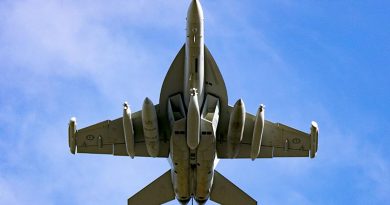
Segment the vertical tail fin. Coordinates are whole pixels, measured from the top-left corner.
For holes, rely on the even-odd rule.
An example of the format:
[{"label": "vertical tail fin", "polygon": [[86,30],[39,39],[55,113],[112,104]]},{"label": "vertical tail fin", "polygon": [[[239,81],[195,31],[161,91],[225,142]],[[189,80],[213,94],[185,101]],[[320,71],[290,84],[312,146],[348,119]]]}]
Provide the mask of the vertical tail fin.
[{"label": "vertical tail fin", "polygon": [[128,205],[160,205],[173,200],[175,199],[175,195],[171,179],[171,173],[169,169],[168,171],[155,180],[140,191],[128,199]]},{"label": "vertical tail fin", "polygon": [[252,205],[257,205],[257,201],[252,198],[247,194],[218,172],[215,170],[213,185],[211,190],[210,199],[215,202],[220,204],[227,205],[235,205],[239,204]]}]

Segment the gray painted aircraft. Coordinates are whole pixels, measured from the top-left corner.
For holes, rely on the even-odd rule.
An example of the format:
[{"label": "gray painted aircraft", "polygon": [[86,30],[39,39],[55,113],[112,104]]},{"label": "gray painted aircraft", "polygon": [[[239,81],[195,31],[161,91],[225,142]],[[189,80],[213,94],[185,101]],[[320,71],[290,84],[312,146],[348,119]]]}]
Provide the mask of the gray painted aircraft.
[{"label": "gray painted aircraft", "polygon": [[145,157],[154,157],[167,158],[172,168],[129,199],[127,204],[157,205],[176,199],[182,204],[187,204],[191,199],[200,204],[205,204],[208,199],[224,205],[250,204],[257,204],[256,201],[215,170],[218,159],[249,158],[253,160],[260,158],[287,157],[309,157],[314,158],[318,147],[318,125],[312,121],[310,133],[300,131],[279,123],[273,123],[264,119],[264,106],[260,105],[255,116],[246,112],[244,102],[240,99],[233,106],[229,106],[226,87],[220,71],[209,50],[204,44],[204,21],[203,13],[199,0],[192,0],[188,10],[186,32],[186,42],[177,55],[169,69],[162,86],[158,105],[154,105],[148,97],[144,100],[142,110],[132,114],[127,103],[124,104],[123,116],[117,119],[104,121],[76,131],[76,119],[72,118],[69,124],[69,144],[71,153],[112,154],[116,156]]}]

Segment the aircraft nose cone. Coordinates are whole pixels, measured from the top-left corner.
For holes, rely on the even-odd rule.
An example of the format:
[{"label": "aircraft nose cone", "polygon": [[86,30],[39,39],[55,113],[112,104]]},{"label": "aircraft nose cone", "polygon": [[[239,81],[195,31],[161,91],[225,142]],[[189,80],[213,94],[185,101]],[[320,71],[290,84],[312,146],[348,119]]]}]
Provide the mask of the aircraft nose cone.
[{"label": "aircraft nose cone", "polygon": [[200,0],[192,0],[192,1],[189,7],[187,15],[187,20],[191,22],[197,22],[204,19],[203,14],[203,10],[201,5],[199,1]]}]

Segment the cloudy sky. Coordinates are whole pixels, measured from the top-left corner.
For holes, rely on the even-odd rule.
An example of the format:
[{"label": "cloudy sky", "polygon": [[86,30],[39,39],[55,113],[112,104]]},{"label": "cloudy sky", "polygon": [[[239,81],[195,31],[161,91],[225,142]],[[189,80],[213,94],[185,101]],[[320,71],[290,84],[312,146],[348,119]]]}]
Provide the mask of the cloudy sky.
[{"label": "cloudy sky", "polygon": [[[257,160],[221,160],[217,169],[262,204],[270,205],[287,204],[390,204],[390,198],[390,116],[390,55],[390,3],[386,1],[305,1],[281,0],[269,1],[247,0],[203,0],[205,19],[205,41],[215,58],[225,79],[229,94],[229,103],[233,104],[238,98],[243,98],[248,111],[254,113],[260,103],[266,104],[266,119],[309,131],[311,120],[316,120],[320,127],[319,151],[316,159],[300,158]],[[170,168],[165,159],[152,159],[89,155],[71,155],[68,148],[67,125],[70,117],[77,116],[79,128],[122,115],[122,102],[129,101],[133,110],[139,110],[146,96],[158,103],[160,88],[166,72],[185,39],[185,18],[189,0],[77,1],[73,0],[0,0],[0,204],[62,205],[126,204],[129,197]]]}]

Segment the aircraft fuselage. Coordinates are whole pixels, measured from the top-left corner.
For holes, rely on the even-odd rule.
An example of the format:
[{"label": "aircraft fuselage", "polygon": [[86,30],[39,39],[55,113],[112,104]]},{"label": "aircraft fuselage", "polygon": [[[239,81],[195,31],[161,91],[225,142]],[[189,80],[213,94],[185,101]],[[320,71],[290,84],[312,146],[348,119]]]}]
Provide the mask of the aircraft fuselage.
[{"label": "aircraft fuselage", "polygon": [[[172,123],[170,160],[172,181],[177,199],[183,204],[187,204],[193,196],[199,204],[205,203],[209,197],[214,171],[214,161],[216,156],[215,137],[215,130],[210,129],[204,121],[200,108],[205,99],[204,80],[204,63],[205,59],[204,54],[204,20],[202,8],[199,1],[193,0],[189,8],[187,16],[186,35],[184,73],[184,84],[182,93],[184,98],[184,111],[186,115],[186,123],[184,120]],[[180,100],[176,100],[176,103],[180,104]]]}]

